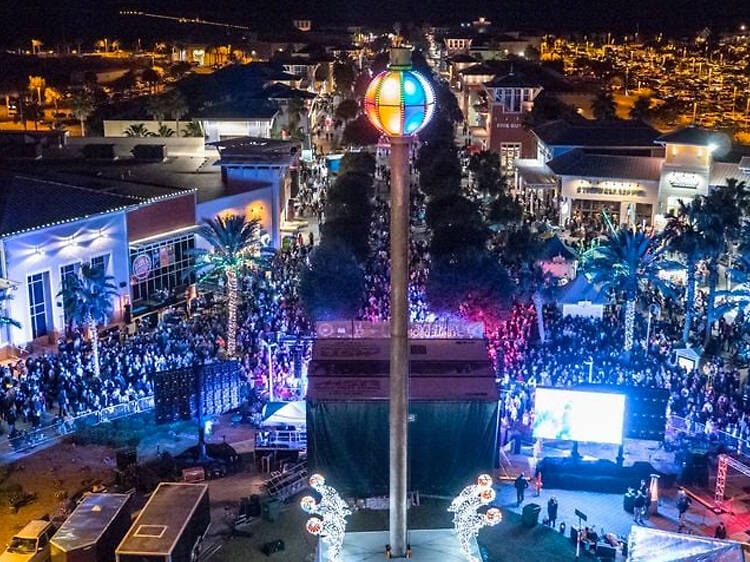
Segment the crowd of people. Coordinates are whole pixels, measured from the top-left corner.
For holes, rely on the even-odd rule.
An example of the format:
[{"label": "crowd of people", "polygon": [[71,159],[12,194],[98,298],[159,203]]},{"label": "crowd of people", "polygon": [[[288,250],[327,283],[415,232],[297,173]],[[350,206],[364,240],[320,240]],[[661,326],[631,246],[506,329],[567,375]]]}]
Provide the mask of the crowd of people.
[{"label": "crowd of people", "polygon": [[18,422],[25,422],[34,427],[41,425],[48,410],[61,418],[80,415],[153,394],[153,373],[190,366],[197,362],[209,361],[218,356],[224,345],[224,329],[221,315],[204,314],[187,319],[169,315],[155,327],[142,323],[138,324],[135,333],[129,334],[124,330],[116,329],[109,331],[99,339],[99,375],[95,373],[91,343],[85,340],[80,332],[76,332],[70,341],[61,340],[57,352],[34,356],[0,367],[0,418],[5,422],[10,433],[14,433]]},{"label": "crowd of people", "polygon": [[[689,371],[677,363],[673,344],[676,340],[671,320],[654,320],[647,346],[635,345],[628,363],[622,361],[623,322],[619,316],[622,312],[616,308],[599,319],[565,316],[555,307],[547,307],[545,313],[546,341],[527,344],[528,332],[514,328],[519,339],[513,340],[512,349],[519,352],[505,357],[500,375],[505,425],[527,430],[533,422],[531,418],[533,393],[536,386],[570,387],[586,383],[665,388],[669,393],[669,413],[685,418],[687,426],[698,427],[699,423],[707,434],[720,430],[736,438],[747,439],[750,435],[747,424],[750,417],[750,395],[747,388],[741,385],[739,370],[720,356],[715,356],[699,368]],[[525,326],[534,327],[530,308],[525,310],[527,320]],[[636,333],[644,335],[647,328],[639,321]],[[525,325],[518,320],[511,325]]]}]

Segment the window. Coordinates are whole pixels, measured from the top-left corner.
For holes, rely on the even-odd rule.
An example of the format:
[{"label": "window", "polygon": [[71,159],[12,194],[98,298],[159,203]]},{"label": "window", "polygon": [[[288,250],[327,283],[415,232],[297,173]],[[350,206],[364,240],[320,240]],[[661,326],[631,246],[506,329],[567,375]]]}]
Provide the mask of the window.
[{"label": "window", "polygon": [[520,158],[521,154],[521,143],[501,143],[500,150],[500,155],[501,167],[505,170],[509,170],[513,168],[516,159]]},{"label": "window", "polygon": [[29,302],[29,308],[33,339],[46,335],[48,333],[46,293],[46,287],[48,284],[48,272],[32,275],[27,277],[27,281]]},{"label": "window", "polygon": [[132,266],[135,259],[143,255],[147,256],[146,263],[150,263],[150,267],[145,278],[140,279],[132,276],[131,282],[132,296],[134,302],[147,300],[158,292],[163,290],[172,291],[183,288],[195,281],[192,271],[193,257],[189,254],[195,247],[195,237],[193,233],[175,238],[136,247],[131,247],[129,253],[131,267],[129,272],[133,275],[133,270]]},{"label": "window", "polygon": [[104,254],[91,258],[90,263],[91,268],[94,269],[100,268],[106,273],[108,269],[110,254]]},{"label": "window", "polygon": [[71,275],[74,276],[78,276],[81,266],[80,262],[75,262],[77,263],[68,264],[60,267],[60,280],[61,288],[66,278]]}]

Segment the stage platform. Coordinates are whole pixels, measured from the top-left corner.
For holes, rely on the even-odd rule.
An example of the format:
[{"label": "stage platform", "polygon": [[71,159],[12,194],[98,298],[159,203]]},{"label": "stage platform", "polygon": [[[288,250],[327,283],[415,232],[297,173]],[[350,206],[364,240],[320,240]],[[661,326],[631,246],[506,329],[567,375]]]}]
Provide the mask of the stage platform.
[{"label": "stage platform", "polygon": [[[465,558],[460,554],[457,537],[452,529],[440,529],[436,530],[410,530],[408,536],[409,543],[412,547],[413,556],[410,560],[414,562],[465,562]],[[344,548],[340,558],[345,561],[367,562],[384,560],[384,549],[389,540],[388,532],[381,531],[373,532],[355,532],[345,534]],[[321,542],[321,547],[318,554],[317,561],[327,560],[326,554],[327,546]],[[479,556],[478,550],[475,543],[475,556]]]}]

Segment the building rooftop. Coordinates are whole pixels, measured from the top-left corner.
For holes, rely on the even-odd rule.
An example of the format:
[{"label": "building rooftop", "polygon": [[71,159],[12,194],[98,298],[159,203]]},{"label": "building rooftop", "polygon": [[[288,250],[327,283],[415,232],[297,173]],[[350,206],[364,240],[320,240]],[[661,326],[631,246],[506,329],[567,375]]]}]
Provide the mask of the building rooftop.
[{"label": "building rooftop", "polygon": [[497,76],[484,85],[490,88],[537,88],[541,86],[537,81],[523,73],[518,73],[511,71],[510,73],[502,76]]},{"label": "building rooftop", "polygon": [[68,552],[95,543],[106,530],[109,525],[127,504],[131,496],[127,494],[90,494],[85,496],[72,513],[54,535],[50,541],[64,551]]},{"label": "building rooftop", "polygon": [[203,484],[161,483],[135,521],[117,549],[117,553],[170,554],[184,527],[190,517],[208,491],[208,486]]},{"label": "building rooftop", "polygon": [[309,99],[314,99],[317,95],[308,91],[290,87],[282,83],[274,83],[267,86],[263,90],[268,99],[295,99],[295,98],[304,100]]},{"label": "building rooftop", "polygon": [[474,63],[478,62],[478,59],[471,55],[467,53],[458,53],[453,55],[448,58],[448,62],[453,63]]},{"label": "building rooftop", "polygon": [[636,147],[651,148],[659,135],[658,131],[642,121],[634,120],[620,120],[609,122],[588,121],[573,123],[563,120],[555,120],[532,128],[535,135],[547,145],[589,147]]},{"label": "building rooftop", "polygon": [[715,131],[690,126],[673,131],[657,138],[655,142],[661,144],[674,144],[689,145],[706,147],[723,142],[722,134]]},{"label": "building rooftop", "polygon": [[709,180],[709,185],[714,186],[726,185],[728,179],[734,179],[747,182],[750,181],[750,170],[742,167],[742,160],[740,164],[732,163],[714,162],[711,168],[711,172]]},{"label": "building rooftop", "polygon": [[588,153],[581,149],[573,149],[548,162],[547,166],[558,175],[584,177],[648,181],[659,181],[663,159],[653,157],[598,154]]},{"label": "building rooftop", "polygon": [[9,236],[50,226],[74,221],[97,215],[127,210],[140,204],[142,200],[135,197],[102,191],[70,183],[38,178],[11,171],[0,171],[0,236]]},{"label": "building rooftop", "polygon": [[[89,193],[120,198],[128,204],[136,205],[170,197],[179,197],[195,190],[197,202],[201,203],[238,193],[268,187],[270,183],[262,181],[243,181],[241,186],[234,185],[229,188],[222,178],[220,165],[262,164],[288,166],[293,164],[301,147],[299,142],[250,137],[240,137],[211,144],[219,150],[208,149],[204,154],[169,156],[162,161],[143,160],[124,155],[128,151],[116,150],[120,156],[115,160],[89,160],[82,157],[80,147],[72,144],[65,147],[45,150],[41,159],[33,160],[9,160],[1,164],[9,173],[34,178],[40,182],[48,181],[80,188]],[[134,140],[127,137],[112,137],[112,143],[130,146]]]},{"label": "building rooftop", "polygon": [[206,106],[194,113],[192,116],[197,119],[243,120],[271,120],[278,112],[278,107],[266,99],[256,98],[245,98],[237,100]]}]

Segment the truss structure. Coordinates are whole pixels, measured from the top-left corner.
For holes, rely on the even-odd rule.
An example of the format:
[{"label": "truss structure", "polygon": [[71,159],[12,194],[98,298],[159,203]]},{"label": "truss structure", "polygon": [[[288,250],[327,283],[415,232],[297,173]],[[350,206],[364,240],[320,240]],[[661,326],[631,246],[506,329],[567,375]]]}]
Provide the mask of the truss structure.
[{"label": "truss structure", "polygon": [[730,467],[746,476],[750,477],[750,467],[734,458],[726,454],[720,454],[718,461],[718,466],[715,489],[714,504],[715,508],[722,509],[724,501],[724,497],[726,485],[727,472]]}]

